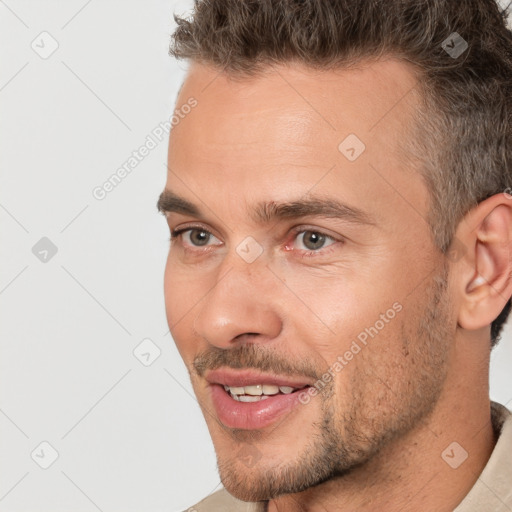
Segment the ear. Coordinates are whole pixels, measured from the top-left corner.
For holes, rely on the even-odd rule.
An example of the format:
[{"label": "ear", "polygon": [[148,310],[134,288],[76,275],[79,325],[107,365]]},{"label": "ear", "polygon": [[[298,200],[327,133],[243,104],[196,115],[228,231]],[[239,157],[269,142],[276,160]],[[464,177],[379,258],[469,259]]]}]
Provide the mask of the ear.
[{"label": "ear", "polygon": [[474,330],[488,326],[496,319],[512,295],[512,196],[501,192],[480,203],[466,215],[456,231],[454,242],[465,247],[465,257],[454,263],[459,266],[458,273],[459,306],[458,323],[463,329]]}]

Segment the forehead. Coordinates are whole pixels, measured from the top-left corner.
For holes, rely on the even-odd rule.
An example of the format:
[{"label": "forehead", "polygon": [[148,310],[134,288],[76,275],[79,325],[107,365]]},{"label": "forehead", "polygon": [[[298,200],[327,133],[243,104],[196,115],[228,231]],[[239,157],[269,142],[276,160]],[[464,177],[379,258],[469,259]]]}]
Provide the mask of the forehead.
[{"label": "forehead", "polygon": [[[205,180],[228,205],[235,190],[245,198],[286,200],[289,195],[299,196],[314,188],[323,193],[336,189],[350,200],[368,193],[369,180],[399,190],[406,188],[425,197],[426,193],[417,174],[410,169],[400,154],[404,137],[410,133],[409,126],[414,120],[414,109],[417,99],[417,78],[410,66],[393,59],[360,63],[357,67],[319,72],[299,65],[276,66],[255,77],[233,79],[230,75],[197,63],[192,65],[178,97],[177,110],[192,97],[197,100],[197,106],[174,127],[170,134],[168,187],[192,199],[187,187],[200,192],[209,201]],[[383,206],[390,198],[384,193],[374,197],[374,207]]]},{"label": "forehead", "polygon": [[[264,122],[280,123],[300,122],[316,124],[315,128],[324,131],[341,131],[348,128],[354,131],[358,129],[362,132],[371,131],[378,135],[377,125],[388,125],[395,120],[405,121],[403,115],[409,113],[414,102],[406,101],[408,96],[414,97],[414,89],[418,82],[416,68],[397,59],[389,58],[385,60],[366,60],[350,67],[328,70],[317,70],[298,64],[276,65],[266,68],[259,74],[253,77],[238,77],[198,63],[192,64],[178,97],[178,106],[192,95],[199,100],[202,117],[206,121],[209,117],[220,123],[246,117],[248,113],[260,112],[261,118],[252,118],[253,123]],[[223,134],[218,130],[209,135]]]}]

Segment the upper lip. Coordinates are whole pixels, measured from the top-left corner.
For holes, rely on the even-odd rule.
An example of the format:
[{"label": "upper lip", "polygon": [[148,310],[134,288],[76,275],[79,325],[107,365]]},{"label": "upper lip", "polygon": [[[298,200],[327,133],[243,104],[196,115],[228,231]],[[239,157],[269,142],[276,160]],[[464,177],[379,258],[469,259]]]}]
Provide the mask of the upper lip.
[{"label": "upper lip", "polygon": [[302,377],[295,378],[275,375],[248,369],[239,369],[221,368],[216,370],[208,371],[205,376],[206,380],[211,384],[218,384],[231,387],[242,387],[261,384],[265,384],[281,386],[287,386],[295,388],[300,388],[311,385],[306,378]]}]

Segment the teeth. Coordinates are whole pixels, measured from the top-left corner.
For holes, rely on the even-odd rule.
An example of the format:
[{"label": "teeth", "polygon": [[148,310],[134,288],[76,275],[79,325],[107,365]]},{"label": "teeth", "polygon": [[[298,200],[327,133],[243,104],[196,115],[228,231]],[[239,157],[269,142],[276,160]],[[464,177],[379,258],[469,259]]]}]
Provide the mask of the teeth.
[{"label": "teeth", "polygon": [[[292,393],[296,388],[288,386],[282,386],[263,384],[261,385],[253,385],[242,387],[229,386],[225,385],[224,386],[225,391],[229,393],[235,399],[247,402],[257,401],[252,398],[260,399],[259,398],[263,399],[279,393],[288,394]],[[244,397],[249,397],[249,399],[242,398]]]},{"label": "teeth", "polygon": [[279,393],[279,387],[275,385],[263,385],[262,388],[263,394],[268,395],[274,395]]},{"label": "teeth", "polygon": [[243,388],[246,395],[251,395],[258,396],[263,394],[262,387],[262,385],[252,385],[250,386],[246,386]]},{"label": "teeth", "polygon": [[268,396],[262,396],[241,395],[239,396],[238,397],[238,401],[243,402],[254,402],[266,399],[268,399]]},{"label": "teeth", "polygon": [[242,395],[246,392],[245,391],[244,387],[228,387],[228,388],[232,394],[241,395]]}]

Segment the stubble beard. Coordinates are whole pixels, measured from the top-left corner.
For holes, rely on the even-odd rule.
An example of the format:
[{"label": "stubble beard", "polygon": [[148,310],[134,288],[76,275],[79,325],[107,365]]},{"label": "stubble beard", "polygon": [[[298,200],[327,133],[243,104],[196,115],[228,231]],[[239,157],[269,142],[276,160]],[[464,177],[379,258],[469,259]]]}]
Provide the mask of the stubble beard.
[{"label": "stubble beard", "polygon": [[[422,314],[418,311],[414,326],[403,322],[399,331],[402,353],[382,360],[382,350],[372,351],[372,346],[365,347],[364,366],[359,365],[347,386],[351,399],[345,401],[344,412],[336,407],[336,393],[319,394],[315,399],[321,400],[321,415],[307,431],[314,433],[296,455],[274,467],[266,466],[264,457],[246,471],[241,463],[233,459],[234,450],[229,454],[217,453],[218,466],[222,483],[231,494],[244,501],[266,501],[283,495],[299,493],[333,479],[340,479],[367,464],[388,444],[404,436],[427,420],[434,409],[443,389],[447,371],[447,361],[453,333],[449,325],[449,306],[447,294],[447,269],[445,265],[440,275],[436,276],[426,292],[429,297]],[[382,339],[381,343],[389,343],[390,339]],[[371,342],[376,344],[380,341],[376,339]]]}]

